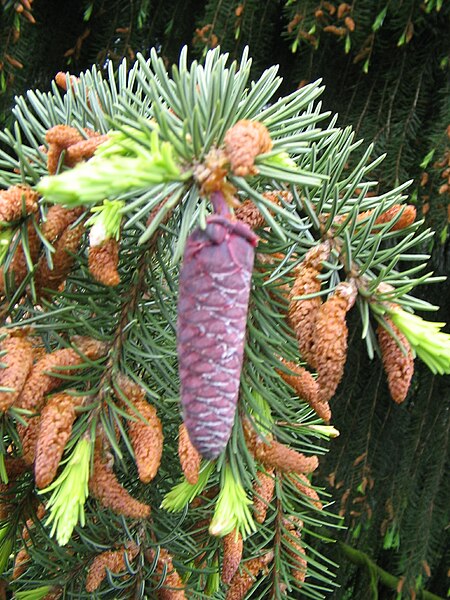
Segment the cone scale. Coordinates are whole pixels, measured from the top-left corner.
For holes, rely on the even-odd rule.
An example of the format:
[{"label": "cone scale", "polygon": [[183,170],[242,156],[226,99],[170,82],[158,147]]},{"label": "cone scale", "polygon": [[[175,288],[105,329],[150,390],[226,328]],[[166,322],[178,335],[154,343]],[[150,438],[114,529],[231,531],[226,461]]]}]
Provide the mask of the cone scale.
[{"label": "cone scale", "polygon": [[191,442],[205,459],[215,459],[225,448],[231,433],[237,403],[244,348],[247,315],[255,248],[258,238],[245,223],[231,221],[224,207],[223,196],[218,192],[212,200],[217,213],[208,217],[205,229],[196,229],[187,240],[180,276],[178,308],[177,343],[183,417]]}]

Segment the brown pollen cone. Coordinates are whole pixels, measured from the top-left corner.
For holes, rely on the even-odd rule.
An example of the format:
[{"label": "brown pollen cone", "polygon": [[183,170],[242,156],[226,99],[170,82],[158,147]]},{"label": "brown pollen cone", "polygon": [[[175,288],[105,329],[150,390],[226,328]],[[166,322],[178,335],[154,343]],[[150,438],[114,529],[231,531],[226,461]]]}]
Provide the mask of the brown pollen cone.
[{"label": "brown pollen cone", "polygon": [[[9,267],[8,271],[8,275],[14,279],[14,289],[18,288],[28,274],[29,269],[25,253],[21,242],[19,242]],[[36,262],[39,255],[42,243],[40,238],[32,222],[27,224],[27,233],[29,253],[33,264]],[[0,272],[0,294],[5,292],[6,287],[4,267],[1,267]]]},{"label": "brown pollen cone", "polygon": [[80,242],[85,229],[82,223],[73,228],[67,227],[55,244],[55,252],[53,256],[53,269],[50,269],[45,255],[40,259],[36,274],[36,286],[41,294],[45,294],[44,289],[57,290],[60,284],[64,282],[75,263],[75,256],[79,248]]},{"label": "brown pollen cone", "polygon": [[94,279],[106,286],[117,286],[120,282],[120,277],[118,272],[119,252],[119,244],[117,240],[113,239],[109,239],[100,245],[89,248],[88,259],[89,270]]},{"label": "brown pollen cone", "polygon": [[15,337],[9,337],[1,342],[1,350],[7,353],[0,357],[0,361],[6,365],[0,372],[0,386],[13,389],[9,392],[5,391],[0,391],[0,412],[6,411],[17,399],[21,392],[33,364],[33,351],[31,343],[25,338]]},{"label": "brown pollen cone", "polygon": [[0,221],[5,222],[10,222],[15,221],[25,216],[35,213],[38,209],[38,204],[39,194],[26,185],[17,185],[0,191]]},{"label": "brown pollen cone", "polygon": [[271,551],[262,556],[246,561],[242,567],[242,572],[237,572],[232,579],[231,584],[226,596],[226,600],[243,600],[247,597],[247,593],[251,588],[260,572],[273,560],[274,553]]},{"label": "brown pollen cone", "polygon": [[[58,87],[60,87],[62,90],[67,91],[67,84],[66,73],[60,71],[56,74],[54,79]],[[79,82],[80,80],[79,78],[73,75],[69,75],[69,79],[71,87],[75,84]]]},{"label": "brown pollen cone", "polygon": [[69,167],[74,167],[75,165],[92,157],[99,146],[110,138],[108,135],[98,135],[88,139],[84,139],[68,147],[64,159],[64,164]]},{"label": "brown pollen cone", "polygon": [[250,451],[256,459],[269,469],[277,469],[283,472],[310,473],[318,467],[319,462],[317,456],[312,456],[308,457],[301,453],[280,443],[275,440],[265,440],[261,437],[258,434],[248,421],[243,421],[243,427],[247,445]]},{"label": "brown pollen cone", "polygon": [[30,559],[27,547],[22,547],[19,551],[15,556],[14,560],[14,564],[12,578],[14,580],[21,576],[26,570],[29,559]]},{"label": "brown pollen cone", "polygon": [[57,204],[51,206],[48,211],[46,217],[46,221],[41,226],[41,230],[46,239],[53,244],[58,237],[73,223],[74,223],[83,212],[83,207],[77,207],[69,209]]},{"label": "brown pollen cone", "polygon": [[384,368],[387,376],[389,389],[392,399],[398,404],[402,403],[406,398],[414,371],[414,357],[409,342],[402,332],[398,329],[390,319],[384,318],[397,337],[406,352],[405,355],[394,338],[380,324],[377,329],[377,335]]},{"label": "brown pollen cone", "polygon": [[301,534],[299,530],[292,530],[283,535],[284,540],[288,553],[291,558],[291,572],[296,581],[300,583],[304,583],[307,573],[307,566],[306,553],[304,547],[300,544]]},{"label": "brown pollen cone", "polygon": [[243,539],[241,534],[236,530],[234,530],[222,538],[223,546],[223,556],[221,578],[223,583],[228,584],[230,583],[238,568],[242,558],[243,550]]},{"label": "brown pollen cone", "polygon": [[403,210],[403,211],[400,217],[396,222],[390,229],[390,231],[394,231],[401,230],[407,227],[412,224],[415,220],[416,216],[416,208],[412,205],[404,205],[396,204],[384,212],[376,219],[375,224],[383,224],[388,222],[392,220],[399,212]]},{"label": "brown pollen cone", "polygon": [[259,471],[253,486],[253,508],[255,519],[257,522],[261,524],[265,521],[269,505],[273,497],[275,485],[274,469],[270,469],[267,473]]},{"label": "brown pollen cone", "polygon": [[144,421],[131,410],[128,411],[131,416],[140,419],[137,421],[128,421],[128,433],[134,452],[140,480],[145,483],[149,483],[156,475],[161,462],[164,441],[161,422],[157,415],[155,408],[145,401],[141,401],[134,404],[135,410],[146,420]]},{"label": "brown pollen cone", "polygon": [[[257,229],[262,227],[266,224],[266,220],[253,201],[249,199],[241,203],[235,210],[235,217],[240,221],[244,222],[252,229]],[[277,191],[272,191],[263,193],[263,196],[275,204],[279,205],[281,201],[280,197],[286,202],[292,202],[292,194],[287,191]]]},{"label": "brown pollen cone", "polygon": [[[47,163],[47,169],[50,175],[54,175],[56,173],[61,154],[63,150],[67,150],[72,146],[87,139],[81,134],[77,128],[66,125],[57,125],[47,130],[45,138],[48,144]],[[100,133],[87,129],[83,129],[88,138],[95,137],[99,137]]]},{"label": "brown pollen cone", "polygon": [[137,555],[138,547],[134,545],[128,549],[124,547],[114,551],[106,551],[96,556],[89,567],[85,584],[85,588],[88,593],[92,593],[98,589],[105,578],[107,573],[107,569],[113,573],[116,574],[126,570],[125,553],[130,561]]},{"label": "brown pollen cone", "polygon": [[195,485],[198,480],[201,462],[201,456],[190,441],[186,427],[184,423],[179,426],[179,430],[178,453],[182,470],[186,479],[191,485]]},{"label": "brown pollen cone", "polygon": [[161,575],[166,569],[166,573],[162,589],[158,589],[157,594],[159,600],[184,600],[186,599],[184,583],[173,565],[172,557],[166,549],[160,548],[156,569],[156,573]]},{"label": "brown pollen cone", "polygon": [[35,478],[36,486],[40,489],[47,487],[54,479],[67,442],[71,434],[73,423],[76,417],[75,407],[81,404],[83,399],[80,397],[71,396],[64,391],[51,397],[42,411],[36,445],[35,470]]},{"label": "brown pollen cone", "polygon": [[258,172],[254,164],[255,158],[260,154],[268,152],[272,147],[272,141],[269,133],[265,125],[259,121],[245,120],[240,120],[232,127],[227,132],[224,139],[224,147],[233,173],[238,176],[243,177],[256,174]]},{"label": "brown pollen cone", "polygon": [[289,480],[293,483],[300,493],[301,495],[306,496],[317,509],[322,510],[323,506],[319,496],[317,492],[312,488],[309,479],[304,475],[298,472],[297,474],[289,476]]},{"label": "brown pollen cone", "polygon": [[315,367],[318,373],[317,381],[320,389],[320,400],[327,403],[333,396],[342,378],[347,356],[347,347],[348,329],[346,323],[346,313],[353,306],[357,293],[356,287],[352,283],[341,282],[334,291],[320,307],[316,319],[313,346],[312,350],[315,358]]},{"label": "brown pollen cone", "polygon": [[322,262],[328,259],[330,252],[330,246],[327,241],[310,249],[305,256],[299,268],[292,288],[289,295],[288,320],[296,335],[301,356],[301,358],[307,361],[309,365],[315,366],[314,354],[312,350],[314,341],[314,334],[315,324],[318,312],[321,305],[321,298],[317,297],[303,300],[301,299],[295,299],[299,296],[320,292],[321,288],[321,281],[318,277],[322,269]]},{"label": "brown pollen cone", "polygon": [[[161,422],[157,415],[155,408],[145,400],[145,391],[136,383],[121,374],[117,380],[118,387],[132,405],[135,410],[123,402],[125,408],[128,414],[137,420],[128,420],[128,434],[134,452],[140,480],[145,483],[149,483],[155,476],[159,468],[161,460],[164,440]],[[120,394],[116,395],[120,399]]]},{"label": "brown pollen cone", "polygon": [[151,511],[150,506],[144,504],[133,498],[123,486],[119,482],[113,470],[111,462],[111,456],[107,457],[103,457],[103,450],[98,444],[94,453],[94,462],[93,471],[89,483],[89,488],[93,496],[104,506],[112,510],[116,513],[135,519],[140,519],[149,517]]},{"label": "brown pollen cone", "polygon": [[283,364],[293,372],[292,375],[280,370],[277,371],[284,381],[295,390],[298,396],[306,401],[316,413],[321,418],[326,422],[330,422],[331,412],[328,402],[324,402],[319,399],[319,387],[317,382],[308,371],[292,362],[283,360]]}]

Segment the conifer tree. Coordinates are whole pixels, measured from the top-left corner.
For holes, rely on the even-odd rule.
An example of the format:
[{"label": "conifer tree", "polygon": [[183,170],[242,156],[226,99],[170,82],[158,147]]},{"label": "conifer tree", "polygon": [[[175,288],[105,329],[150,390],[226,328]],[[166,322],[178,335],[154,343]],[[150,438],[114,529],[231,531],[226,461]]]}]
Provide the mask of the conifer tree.
[{"label": "conifer tree", "polygon": [[[9,588],[18,597],[230,597],[366,597],[378,582],[410,598],[431,579],[432,589],[444,595],[446,450],[445,379],[434,376],[448,369],[448,340],[438,329],[408,315],[408,311],[431,310],[429,289],[419,300],[417,286],[436,281],[424,265],[432,243],[441,269],[447,229],[442,220],[446,155],[445,42],[438,40],[447,7],[429,1],[417,10],[373,8],[330,3],[268,3],[261,17],[261,3],[208,3],[176,11],[169,2],[148,18],[154,3],[118,4],[107,15],[100,1],[85,5],[77,42],[67,54],[72,67],[98,61],[99,66],[75,76],[60,72],[46,94],[35,90],[17,99],[2,137],[3,359],[2,555]],[[412,96],[402,69],[384,133],[374,136],[373,90],[356,120],[366,78],[360,80],[345,117],[380,150],[395,150],[383,162],[347,128],[342,130],[316,99],[322,94],[326,105],[340,110],[340,96],[314,82],[294,92],[290,76],[282,83],[271,68],[271,42],[280,43],[280,29],[261,28],[284,18],[285,47],[297,52],[292,78],[311,80],[336,68],[325,56],[348,62],[345,80],[360,68],[377,78],[387,40],[403,27],[396,50],[406,65],[420,50],[420,40],[434,35],[441,60],[427,65]],[[423,79],[431,77],[440,99],[413,153],[406,147],[431,109]],[[193,46],[203,66],[188,63],[186,52],[175,70],[167,69],[194,28],[192,16],[199,16]],[[216,314],[224,314],[238,290],[245,309],[234,315],[231,340]],[[43,26],[24,16],[46,11],[37,5],[2,7],[31,27]],[[238,362],[227,375],[236,388],[224,395],[220,375],[228,351]],[[226,278],[223,260],[235,275],[218,293],[207,277]],[[438,234],[434,239],[417,216],[418,209],[432,219]],[[149,62],[135,52],[148,49],[149,41],[159,46]],[[401,179],[417,174],[411,201]],[[256,56],[252,67],[242,50],[248,40]],[[206,48],[220,44],[238,63]],[[334,527],[338,511],[348,529],[344,536]],[[216,348],[203,349],[204,331],[214,337]],[[364,53],[364,30],[374,33],[369,53]],[[327,539],[346,539],[335,555]],[[342,436],[327,443],[334,424]],[[400,106],[413,100],[405,120]],[[206,329],[189,330],[201,318]],[[7,90],[22,85],[9,78]],[[308,47],[309,74],[303,68]],[[8,61],[8,70],[24,70]]]}]

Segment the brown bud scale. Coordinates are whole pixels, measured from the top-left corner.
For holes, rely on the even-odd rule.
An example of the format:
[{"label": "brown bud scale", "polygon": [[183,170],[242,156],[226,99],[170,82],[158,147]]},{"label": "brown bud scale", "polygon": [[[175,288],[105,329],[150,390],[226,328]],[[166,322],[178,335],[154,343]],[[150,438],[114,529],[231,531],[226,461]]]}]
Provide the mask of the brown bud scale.
[{"label": "brown bud scale", "polygon": [[267,468],[277,469],[283,472],[310,473],[318,467],[319,462],[317,456],[312,456],[308,457],[301,453],[280,443],[275,440],[265,440],[261,437],[258,434],[248,421],[243,421],[244,433],[248,447],[256,459],[260,462]]},{"label": "brown bud scale", "polygon": [[[266,223],[265,218],[252,200],[248,199],[241,203],[235,210],[235,217],[240,221],[242,221],[254,230],[263,227]],[[289,191],[278,191],[266,192],[262,195],[279,206],[281,197],[286,202],[292,201],[292,195]]]},{"label": "brown bud scale", "polygon": [[319,496],[317,492],[311,486],[309,479],[305,475],[298,473],[289,477],[290,481],[294,484],[302,496],[304,496],[310,500],[311,502],[317,509],[322,510],[323,506]]},{"label": "brown bud scale", "polygon": [[[18,288],[28,274],[29,269],[25,253],[21,242],[19,242],[9,267],[8,272],[8,276],[13,278],[14,282],[13,289]],[[27,224],[27,234],[29,253],[33,264],[36,262],[39,255],[42,243],[40,238],[32,222]],[[0,293],[4,293],[6,288],[4,267],[1,267],[0,272]]]}]

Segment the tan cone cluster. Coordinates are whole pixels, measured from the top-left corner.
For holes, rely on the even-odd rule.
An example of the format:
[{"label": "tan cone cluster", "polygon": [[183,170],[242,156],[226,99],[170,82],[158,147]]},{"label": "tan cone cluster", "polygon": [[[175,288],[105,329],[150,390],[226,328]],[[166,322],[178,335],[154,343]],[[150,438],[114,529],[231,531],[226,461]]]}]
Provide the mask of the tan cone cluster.
[{"label": "tan cone cluster", "polygon": [[[69,228],[83,212],[82,208],[67,209],[57,205],[50,207],[44,221],[40,222],[40,217],[38,211],[38,194],[26,186],[21,185],[11,187],[7,190],[0,193],[0,216],[3,220],[14,221],[21,217],[23,202],[25,206],[25,216],[33,213],[35,222],[29,221],[27,225],[27,244],[32,264],[37,265],[36,272],[36,285],[39,293],[43,287],[55,289],[64,281],[74,264],[74,259],[73,255],[77,253],[83,230],[81,225],[75,228]],[[19,242],[8,269],[8,278],[14,289],[20,285],[28,274],[30,268],[21,242]],[[41,234],[55,247],[53,258],[54,267],[50,270],[45,254],[38,261],[42,247]],[[0,270],[0,294],[4,294],[6,284],[5,280],[6,275],[3,266]],[[41,233],[37,233],[36,226],[40,227]],[[17,231],[16,236],[21,234]]]},{"label": "tan cone cluster", "polygon": [[39,194],[26,185],[16,185],[0,191],[0,222],[10,223],[37,212],[38,206]]},{"label": "tan cone cluster", "polygon": [[[140,480],[145,483],[149,483],[156,475],[160,465],[162,456],[164,439],[162,429],[162,425],[154,407],[145,400],[146,395],[144,389],[124,375],[120,375],[117,379],[117,386],[119,390],[117,397],[123,404],[126,412],[133,418],[127,421],[129,438],[133,449]],[[127,398],[128,403],[122,399],[120,392]]]},{"label": "tan cone cluster", "polygon": [[236,175],[242,177],[255,174],[258,172],[254,164],[255,158],[260,154],[265,153],[270,151],[272,147],[272,141],[269,133],[265,125],[261,122],[249,120],[241,120],[228,130],[224,139],[224,147],[232,172]]},{"label": "tan cone cluster", "polygon": [[178,453],[182,470],[186,479],[191,485],[195,485],[198,480],[201,462],[201,456],[191,442],[185,425],[183,422],[179,427]]},{"label": "tan cone cluster", "polygon": [[223,550],[223,554],[221,574],[222,583],[228,584],[230,583],[237,570],[242,559],[243,551],[243,539],[241,534],[236,530],[234,530],[222,538]]},{"label": "tan cone cluster", "polygon": [[[96,360],[106,353],[106,346],[103,342],[85,337],[74,337],[73,342],[78,349],[78,353],[74,348],[65,348],[46,354],[33,365],[14,406],[28,410],[34,413],[40,413],[46,402],[46,395],[63,385],[65,380],[60,377],[73,374],[73,370],[69,368],[82,365],[84,361],[82,354],[91,360]],[[31,466],[35,459],[36,445],[39,433],[40,419],[39,415],[29,418],[27,426],[18,423],[17,430],[22,442],[22,452],[23,460]]]},{"label": "tan cone cluster", "polygon": [[125,555],[127,555],[129,562],[133,560],[140,549],[134,544],[128,547],[123,546],[117,550],[106,551],[96,556],[89,567],[86,579],[85,588],[88,593],[93,593],[99,588],[102,582],[106,577],[107,573],[107,569],[113,573],[117,574],[126,570],[126,564]]},{"label": "tan cone cluster", "polygon": [[273,497],[275,488],[275,471],[272,467],[267,472],[259,471],[253,486],[253,508],[255,520],[261,524],[265,522],[268,508]]},{"label": "tan cone cluster", "polygon": [[97,441],[94,453],[93,470],[89,482],[89,488],[91,493],[102,505],[118,514],[131,518],[138,519],[149,518],[151,510],[149,506],[140,502],[131,496],[127,490],[122,486],[113,470],[113,458],[111,454],[103,448],[102,441],[97,434]]},{"label": "tan cone cluster", "polygon": [[118,272],[119,254],[119,244],[117,240],[111,238],[105,241],[101,244],[97,246],[90,246],[88,254],[88,262],[89,270],[93,278],[104,285],[114,287],[120,283],[120,277]]},{"label": "tan cone cluster", "polygon": [[265,569],[269,563],[273,560],[274,554],[272,550],[262,556],[249,560],[242,564],[240,571],[236,572],[232,580],[226,596],[226,600],[243,600],[247,598],[247,594],[253,585],[261,571]]},{"label": "tan cone cluster", "polygon": [[403,348],[399,346],[397,342],[386,329],[379,325],[377,329],[377,335],[384,368],[387,376],[389,389],[392,399],[398,404],[403,402],[406,398],[414,371],[414,357],[409,343],[406,338],[390,319],[385,318],[387,323],[394,333]]}]

